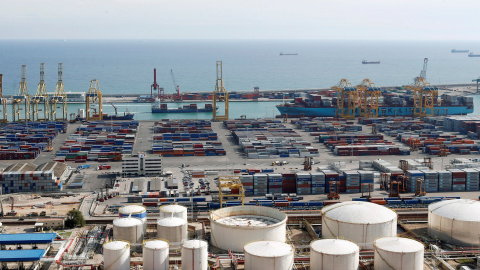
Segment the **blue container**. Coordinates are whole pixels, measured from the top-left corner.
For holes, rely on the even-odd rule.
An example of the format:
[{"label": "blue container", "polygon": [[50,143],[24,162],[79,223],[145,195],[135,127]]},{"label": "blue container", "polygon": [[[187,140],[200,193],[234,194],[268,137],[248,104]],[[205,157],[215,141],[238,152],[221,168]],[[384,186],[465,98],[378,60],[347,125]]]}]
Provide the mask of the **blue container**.
[{"label": "blue container", "polygon": [[352,201],[365,201],[366,203],[367,199],[368,198],[352,198]]}]

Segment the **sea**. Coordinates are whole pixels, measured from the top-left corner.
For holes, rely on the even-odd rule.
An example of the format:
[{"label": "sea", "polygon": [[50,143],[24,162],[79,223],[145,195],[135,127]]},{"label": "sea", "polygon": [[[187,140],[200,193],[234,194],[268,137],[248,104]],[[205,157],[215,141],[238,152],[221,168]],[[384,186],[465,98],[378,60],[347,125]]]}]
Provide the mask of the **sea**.
[{"label": "sea", "polygon": [[[214,91],[216,79],[216,61],[223,61],[222,74],[226,91],[252,91],[255,86],[263,90],[307,89],[329,88],[345,77],[353,84],[358,84],[367,77],[378,86],[396,86],[413,84],[413,78],[419,75],[424,63],[424,58],[428,58],[427,81],[434,84],[471,83],[480,76],[480,57],[470,57],[465,53],[451,53],[451,49],[466,49],[480,54],[480,41],[379,41],[331,40],[63,40],[0,40],[0,72],[3,76],[3,94],[8,95],[17,94],[21,75],[21,65],[27,65],[27,83],[30,94],[35,94],[38,85],[40,63],[45,63],[45,80],[48,92],[54,92],[57,79],[57,63],[63,63],[63,80],[66,92],[87,92],[92,78],[99,81],[101,91],[106,94],[149,94],[153,78],[153,69],[157,68],[157,82],[168,93],[174,93],[176,84],[184,92]],[[230,102],[230,118],[247,117],[271,117],[279,113],[274,107],[283,101],[273,102]],[[135,113],[135,120],[188,118],[211,119],[211,113],[185,114],[150,114],[150,104],[117,103],[118,113],[129,112]],[[75,112],[85,105],[69,104],[69,113]],[[480,114],[480,98],[475,96],[475,114]],[[104,103],[104,112],[114,113],[113,106]],[[361,64],[362,60],[381,61],[381,64]],[[181,106],[185,103],[172,104],[168,107]],[[296,55],[280,55],[282,53]]]}]

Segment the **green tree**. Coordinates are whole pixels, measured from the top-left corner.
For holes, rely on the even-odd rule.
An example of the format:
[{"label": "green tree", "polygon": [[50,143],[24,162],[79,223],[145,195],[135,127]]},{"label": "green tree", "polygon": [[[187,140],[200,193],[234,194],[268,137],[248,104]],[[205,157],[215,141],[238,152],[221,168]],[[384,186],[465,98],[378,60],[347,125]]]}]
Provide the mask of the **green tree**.
[{"label": "green tree", "polygon": [[81,227],[85,226],[86,223],[82,213],[79,210],[73,209],[67,213],[67,218],[65,222],[65,226],[71,228],[79,226]]}]

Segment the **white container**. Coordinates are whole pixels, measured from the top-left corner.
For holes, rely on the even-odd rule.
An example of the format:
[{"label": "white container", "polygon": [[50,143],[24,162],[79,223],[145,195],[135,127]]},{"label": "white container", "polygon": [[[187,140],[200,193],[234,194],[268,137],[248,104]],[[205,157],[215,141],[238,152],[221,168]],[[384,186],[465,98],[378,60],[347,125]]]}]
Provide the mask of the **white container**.
[{"label": "white container", "polygon": [[208,266],[208,243],[202,240],[188,240],[183,243],[181,253],[182,266],[182,270],[207,270]]},{"label": "white container", "polygon": [[386,237],[396,236],[397,230],[397,214],[393,211],[385,207],[372,203],[366,202],[352,201],[335,204],[325,207],[321,210],[322,214],[322,238],[333,239],[339,238],[349,240],[359,245],[360,249],[372,249],[374,241],[379,238]]},{"label": "white container", "polygon": [[376,240],[374,244],[375,251],[374,256],[374,269],[377,270],[391,269],[400,270],[424,270],[424,245],[417,241],[411,239],[395,237],[384,237]]},{"label": "white container", "polygon": [[183,219],[188,222],[187,217],[187,209],[185,206],[172,204],[173,205],[165,205],[160,207],[160,219],[168,217],[175,217]]},{"label": "white container", "polygon": [[210,213],[209,218],[211,226],[211,244],[219,248],[226,250],[231,250],[235,252],[242,252],[245,245],[251,242],[258,241],[271,241],[286,242],[286,229],[287,215],[279,210],[270,207],[248,206],[236,206],[234,207],[222,208]]},{"label": "white container", "polygon": [[144,226],[143,222],[139,219],[135,218],[129,218],[118,218],[113,221],[113,238],[116,240],[121,240],[129,242],[133,244],[138,244],[142,243],[144,235]]},{"label": "white container", "polygon": [[290,245],[282,242],[270,241],[258,241],[247,244],[244,248],[245,260],[245,269],[248,270],[291,270],[293,266],[294,260],[294,248]]},{"label": "white container", "polygon": [[478,201],[463,199],[456,199],[454,200],[447,200],[434,203],[429,205],[428,210],[428,231],[431,236],[453,244],[468,246],[478,246],[479,241],[480,229],[480,202]]},{"label": "white container", "polygon": [[130,244],[125,241],[112,241],[104,244],[103,246],[104,264],[105,270],[130,270]]},{"label": "white container", "polygon": [[169,270],[169,243],[165,241],[161,240],[150,240],[143,243],[143,270]]},{"label": "white container", "polygon": [[157,234],[158,238],[162,238],[168,240],[171,248],[180,248],[183,242],[187,240],[188,236],[187,227],[187,222],[180,218],[172,217],[165,218],[157,220]]},{"label": "white container", "polygon": [[310,270],[328,270],[332,269],[353,270],[357,270],[359,265],[359,247],[354,243],[347,240],[331,239],[324,239],[320,240],[314,241],[310,244]]}]

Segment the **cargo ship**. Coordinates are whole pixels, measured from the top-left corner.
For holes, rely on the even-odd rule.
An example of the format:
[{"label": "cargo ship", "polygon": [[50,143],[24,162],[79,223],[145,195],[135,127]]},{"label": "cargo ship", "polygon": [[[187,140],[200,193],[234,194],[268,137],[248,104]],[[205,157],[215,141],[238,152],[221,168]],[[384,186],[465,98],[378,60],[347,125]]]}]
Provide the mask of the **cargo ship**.
[{"label": "cargo ship", "polygon": [[452,48],[451,53],[467,53],[470,51],[468,50],[461,50],[453,49]]},{"label": "cargo ship", "polygon": [[286,53],[280,52],[280,54],[278,55],[282,56],[286,56],[290,55],[295,56],[299,54],[297,53]]},{"label": "cargo ship", "polygon": [[362,60],[362,64],[380,64],[380,61],[372,61]]},{"label": "cargo ship", "polygon": [[213,108],[212,104],[205,104],[204,108],[199,108],[198,109],[197,104],[193,104],[185,105],[182,107],[175,108],[171,109],[169,109],[166,103],[162,103],[158,101],[152,106],[152,113],[187,113],[208,112],[213,112]]},{"label": "cargo ship", "polygon": [[480,57],[480,54],[475,54],[472,52],[468,54],[468,57]]},{"label": "cargo ship", "polygon": [[[337,100],[334,90],[330,90],[329,96],[309,93],[304,97],[296,97],[292,102],[281,104],[276,106],[281,115],[286,115],[289,117],[337,117],[339,114],[337,108]],[[413,101],[413,94],[408,94],[392,93],[386,90],[382,90],[382,95],[379,100],[378,116],[411,116],[414,108]],[[434,107],[433,115],[463,115],[473,112],[473,97],[447,94],[442,94],[441,99]],[[356,110],[356,116],[360,116],[359,107]],[[426,114],[430,114],[429,108]]]},{"label": "cargo ship", "polygon": [[134,114],[130,113],[124,113],[124,115],[112,115],[104,114],[103,116],[103,120],[110,120],[114,121],[121,120],[133,120],[134,116]]}]

